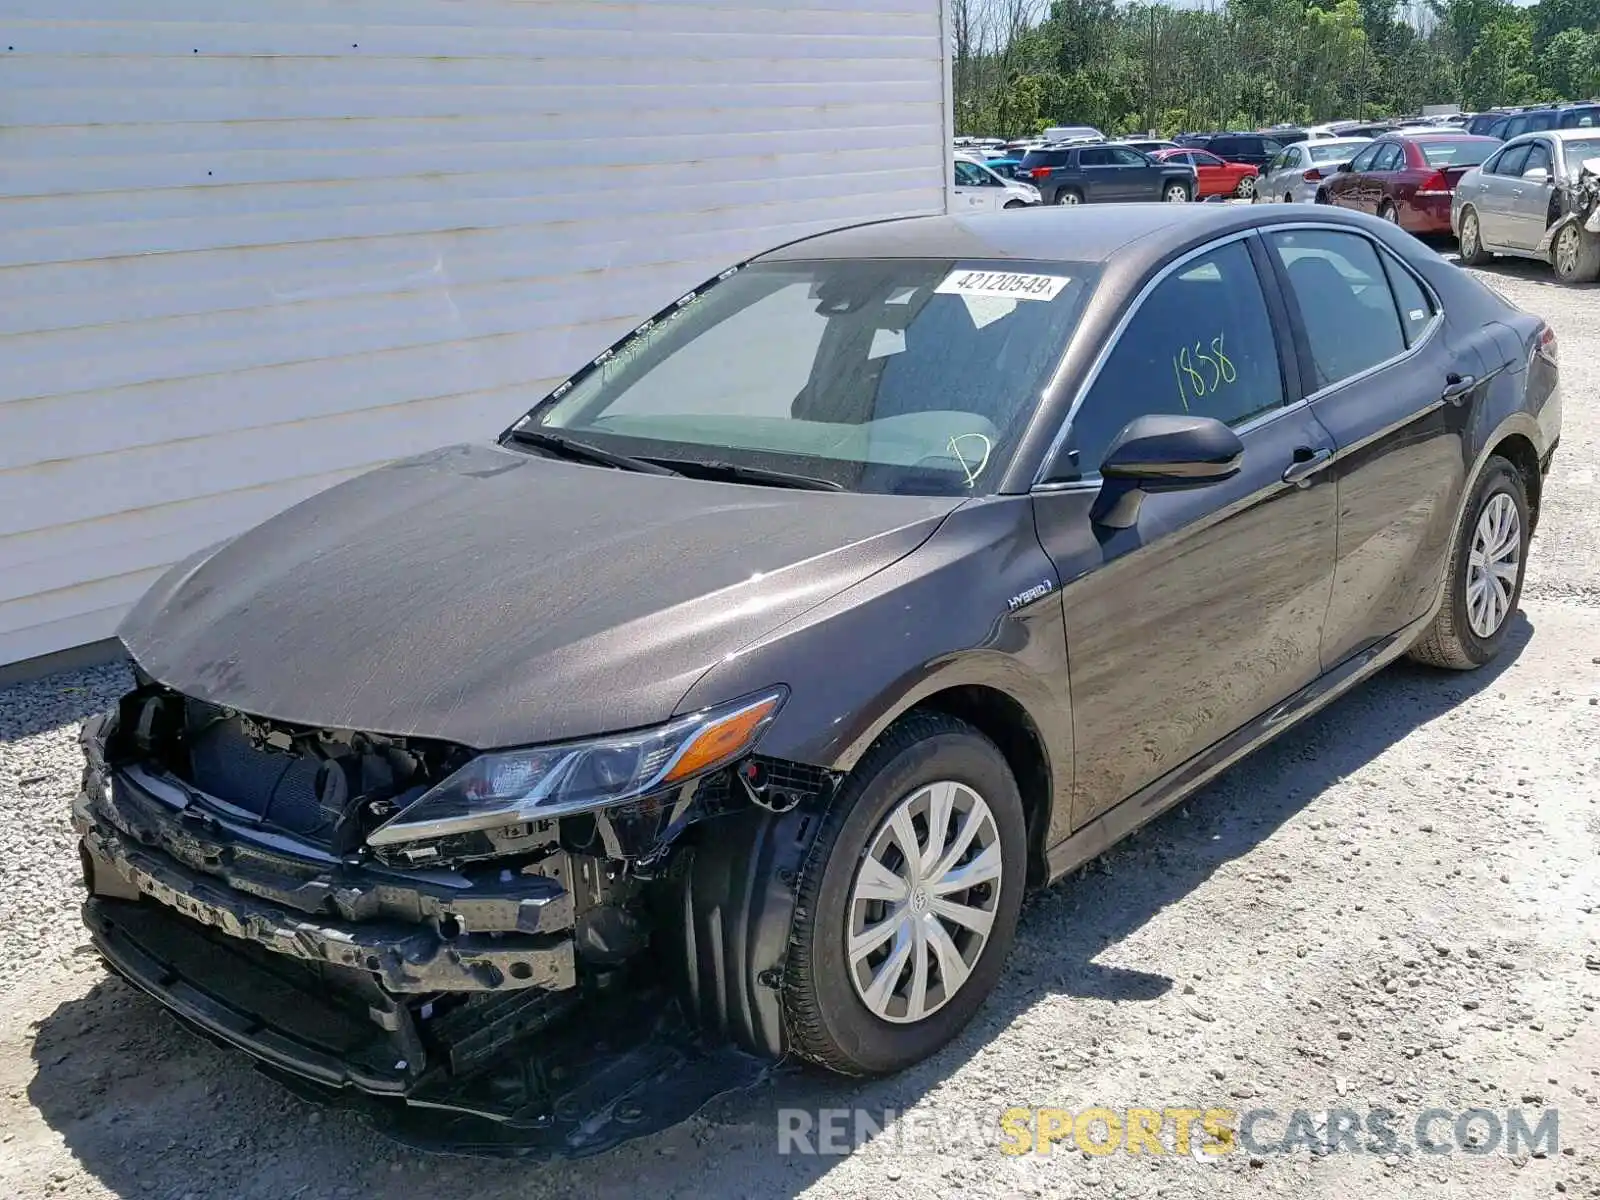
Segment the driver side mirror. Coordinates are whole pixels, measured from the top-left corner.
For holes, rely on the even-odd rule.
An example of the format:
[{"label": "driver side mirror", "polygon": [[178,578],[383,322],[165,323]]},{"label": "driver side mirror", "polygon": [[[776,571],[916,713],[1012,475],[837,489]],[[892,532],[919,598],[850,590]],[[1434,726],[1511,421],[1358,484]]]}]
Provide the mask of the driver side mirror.
[{"label": "driver side mirror", "polygon": [[1534,167],[1527,170],[1523,173],[1522,178],[1532,183],[1541,184],[1549,183],[1550,177],[1550,171],[1543,167]]},{"label": "driver side mirror", "polygon": [[1336,171],[1340,173],[1345,173],[1349,172],[1353,169],[1350,161],[1339,162],[1337,166]]},{"label": "driver side mirror", "polygon": [[1144,497],[1151,492],[1185,490],[1225,481],[1239,472],[1245,447],[1235,432],[1215,418],[1172,414],[1148,414],[1129,422],[1111,443],[1100,466],[1103,485],[1089,514],[1093,522],[1113,529],[1128,528],[1136,522]]}]

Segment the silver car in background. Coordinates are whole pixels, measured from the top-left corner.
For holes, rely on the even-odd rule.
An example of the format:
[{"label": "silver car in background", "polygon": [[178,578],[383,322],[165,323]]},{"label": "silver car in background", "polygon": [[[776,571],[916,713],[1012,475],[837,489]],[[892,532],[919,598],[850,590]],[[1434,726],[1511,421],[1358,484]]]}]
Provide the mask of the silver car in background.
[{"label": "silver car in background", "polygon": [[1325,178],[1335,173],[1340,163],[1349,161],[1360,148],[1372,140],[1366,137],[1351,137],[1299,142],[1285,148],[1262,168],[1253,199],[1257,203],[1282,202],[1310,203],[1314,200],[1318,184]]},{"label": "silver car in background", "polygon": [[1600,232],[1592,227],[1597,192],[1595,167],[1600,156],[1600,127],[1543,130],[1514,137],[1457,183],[1452,201],[1451,224],[1459,242],[1461,260],[1468,265],[1481,265],[1497,253],[1549,262],[1562,282],[1590,282],[1600,275]]}]

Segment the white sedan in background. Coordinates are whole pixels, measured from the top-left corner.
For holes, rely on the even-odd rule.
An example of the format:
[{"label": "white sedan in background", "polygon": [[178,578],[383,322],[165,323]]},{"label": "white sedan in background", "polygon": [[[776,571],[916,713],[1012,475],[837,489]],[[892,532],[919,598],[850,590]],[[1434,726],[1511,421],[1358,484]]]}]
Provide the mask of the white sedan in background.
[{"label": "white sedan in background", "polygon": [[1319,182],[1337,172],[1339,165],[1350,160],[1358,150],[1372,140],[1366,136],[1320,140],[1296,143],[1285,148],[1262,168],[1252,201],[1259,203],[1278,202],[1313,203]]},{"label": "white sedan in background", "polygon": [[955,179],[956,212],[967,213],[1018,208],[1037,205],[1042,201],[1037,188],[1031,184],[1005,178],[988,167],[976,157],[964,154],[956,154],[954,163]]}]

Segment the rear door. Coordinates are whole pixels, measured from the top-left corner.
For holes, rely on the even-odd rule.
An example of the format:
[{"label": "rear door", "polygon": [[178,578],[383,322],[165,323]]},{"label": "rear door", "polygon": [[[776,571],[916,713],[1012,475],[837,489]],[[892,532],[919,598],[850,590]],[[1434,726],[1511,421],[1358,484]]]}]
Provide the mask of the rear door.
[{"label": "rear door", "polygon": [[1376,214],[1383,201],[1390,193],[1397,175],[1406,166],[1404,149],[1398,142],[1385,142],[1361,178],[1358,207],[1363,211]]},{"label": "rear door", "polygon": [[1085,200],[1092,202],[1126,200],[1126,181],[1114,158],[1111,147],[1106,146],[1090,146],[1079,149],[1077,157]]},{"label": "rear door", "polygon": [[1444,558],[1448,553],[1464,476],[1464,436],[1470,405],[1446,402],[1443,394],[1453,379],[1481,379],[1489,374],[1484,363],[1499,356],[1491,330],[1450,331],[1435,296],[1410,269],[1378,240],[1347,228],[1299,227],[1266,233],[1264,238],[1287,294],[1311,410],[1333,436],[1337,449],[1331,474],[1337,485],[1339,506],[1337,563],[1321,653],[1328,668],[1426,615],[1434,601]]},{"label": "rear door", "polygon": [[[1075,744],[1073,824],[1078,827],[1169,773],[1316,678],[1335,547],[1335,490],[1317,466],[1331,459],[1333,442],[1306,405],[1290,403],[1299,386],[1280,296],[1255,234],[1235,235],[1181,257],[1158,274],[1115,332],[1058,441],[1077,477],[1038,485],[1033,492],[1037,530],[1063,581]],[[1241,472],[1230,480],[1189,491],[1150,493],[1129,529],[1098,526],[1088,517],[1099,489],[1098,467],[1110,442],[1129,421],[1147,413],[1210,415],[1234,427],[1245,446]],[[1284,480],[1285,470],[1307,470],[1300,484]]]},{"label": "rear door", "polygon": [[1360,191],[1366,170],[1376,158],[1383,144],[1373,143],[1360,151],[1351,161],[1347,171],[1337,172],[1322,185],[1323,189],[1333,203],[1343,207],[1356,208],[1360,206]]}]

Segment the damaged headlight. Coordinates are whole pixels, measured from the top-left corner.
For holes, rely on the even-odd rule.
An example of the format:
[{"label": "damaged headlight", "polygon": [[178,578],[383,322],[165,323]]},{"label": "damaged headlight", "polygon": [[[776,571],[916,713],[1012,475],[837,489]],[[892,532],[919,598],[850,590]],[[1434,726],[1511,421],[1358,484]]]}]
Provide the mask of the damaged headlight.
[{"label": "damaged headlight", "polygon": [[484,754],[473,759],[370,834],[368,844],[380,846],[574,814],[621,803],[727,765],[749,753],[782,704],[788,690],[778,689],[678,719],[648,730],[581,741]]}]

